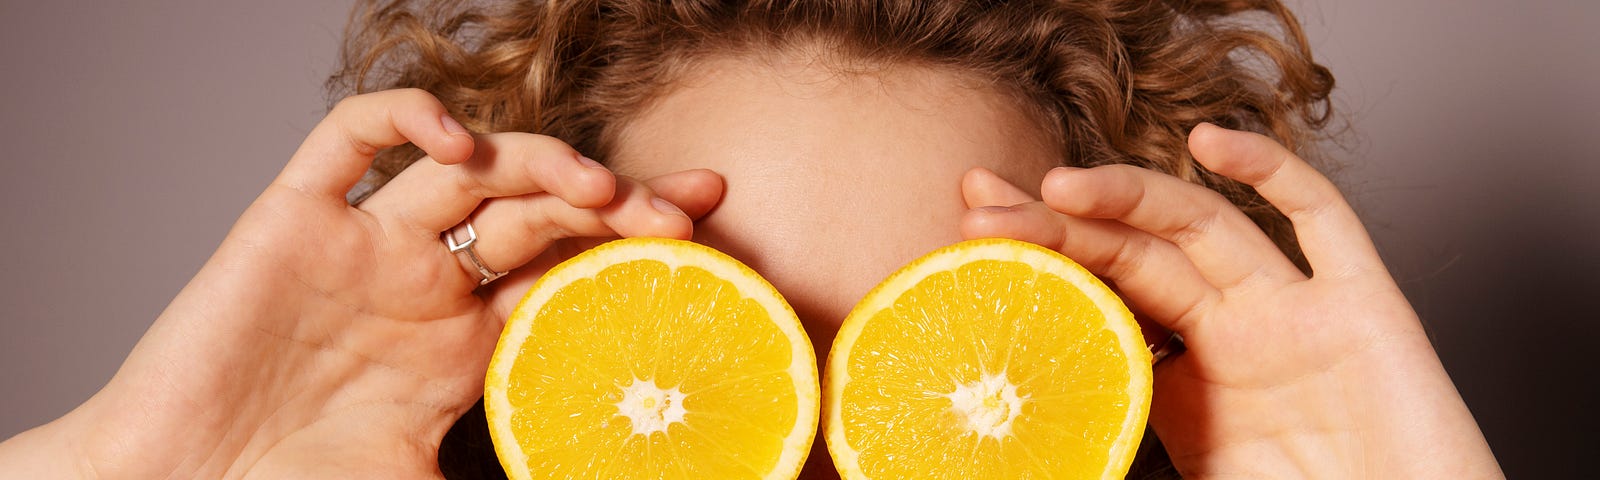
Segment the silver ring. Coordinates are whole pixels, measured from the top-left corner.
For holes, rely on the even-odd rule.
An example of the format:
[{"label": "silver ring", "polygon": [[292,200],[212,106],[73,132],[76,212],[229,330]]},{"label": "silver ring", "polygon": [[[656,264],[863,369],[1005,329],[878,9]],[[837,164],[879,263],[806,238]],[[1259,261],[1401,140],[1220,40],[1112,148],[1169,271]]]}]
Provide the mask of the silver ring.
[{"label": "silver ring", "polygon": [[[459,257],[464,256],[476,269],[480,277],[479,286],[485,285],[505,275],[505,272],[497,272],[486,266],[474,248],[478,238],[475,231],[469,220],[447,231],[443,234],[445,242],[450,252]],[[463,226],[465,227],[467,238],[464,242],[457,243],[455,232]]]},{"label": "silver ring", "polygon": [[1165,359],[1177,354],[1181,353],[1186,350],[1186,346],[1183,341],[1181,336],[1174,331],[1167,339],[1157,344],[1152,344],[1149,347],[1152,352],[1152,365],[1158,364]]}]

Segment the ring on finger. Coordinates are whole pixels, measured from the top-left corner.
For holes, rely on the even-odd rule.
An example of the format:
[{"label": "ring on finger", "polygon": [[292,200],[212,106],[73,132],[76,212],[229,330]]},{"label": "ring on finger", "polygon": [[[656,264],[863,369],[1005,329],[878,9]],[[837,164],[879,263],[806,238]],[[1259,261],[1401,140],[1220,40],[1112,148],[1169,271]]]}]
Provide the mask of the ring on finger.
[{"label": "ring on finger", "polygon": [[1181,336],[1174,331],[1167,339],[1157,344],[1150,347],[1152,354],[1152,365],[1157,365],[1165,359],[1177,354],[1181,353],[1186,350],[1186,346],[1183,341]]},{"label": "ring on finger", "polygon": [[[475,248],[478,237],[469,219],[443,233],[444,240],[450,253],[460,258],[464,257],[475,269],[478,277],[480,286],[485,285],[505,275],[505,272],[497,272],[485,264]],[[456,233],[464,229],[466,236],[465,241],[458,242]]]}]

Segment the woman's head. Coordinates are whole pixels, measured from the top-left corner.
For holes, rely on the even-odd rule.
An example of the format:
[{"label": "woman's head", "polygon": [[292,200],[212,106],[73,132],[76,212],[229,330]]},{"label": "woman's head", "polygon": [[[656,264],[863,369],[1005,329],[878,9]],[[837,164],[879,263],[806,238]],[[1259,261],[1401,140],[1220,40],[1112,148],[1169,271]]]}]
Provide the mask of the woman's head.
[{"label": "woman's head", "polygon": [[[1251,215],[1293,258],[1298,256],[1287,222],[1247,188],[1201,169],[1187,153],[1186,133],[1201,121],[1265,133],[1297,150],[1308,148],[1327,119],[1331,76],[1311,60],[1297,23],[1277,0],[896,1],[888,0],[692,1],[596,0],[536,2],[462,2],[442,0],[364,1],[352,22],[341,70],[331,82],[338,94],[413,86],[431,91],[476,131],[525,131],[557,136],[621,174],[646,177],[689,168],[712,168],[727,177],[724,203],[696,227],[697,240],[727,251],[766,275],[795,306],[825,352],[834,328],[855,301],[896,266],[928,250],[959,239],[962,172],[984,166],[1035,194],[1045,170],[1058,165],[1134,164],[1215,188]],[[399,148],[383,155],[377,170],[391,175],[421,154]]]},{"label": "woman's head", "polygon": [[[363,2],[352,21],[340,71],[329,84],[340,94],[397,87],[421,87],[440,97],[468,126],[480,131],[530,131],[559,137],[591,156],[606,162],[632,119],[710,60],[733,57],[752,59],[803,56],[838,73],[859,73],[894,67],[912,67],[964,77],[970,83],[1009,97],[1050,137],[1063,164],[1087,166],[1125,162],[1155,169],[1212,187],[1235,200],[1293,256],[1298,256],[1286,223],[1246,188],[1198,168],[1184,147],[1187,131],[1200,122],[1265,133],[1297,151],[1309,148],[1329,115],[1327,96],[1334,82],[1325,68],[1313,62],[1297,21],[1278,0],[1094,0],[1072,1],[773,0],[734,1],[586,0],[537,2],[463,2],[443,0],[372,0]],[[419,154],[399,149],[380,161],[379,170],[392,174]]]},{"label": "woman's head", "polygon": [[[1333,82],[1326,69],[1312,62],[1296,21],[1277,0],[1165,0],[991,1],[853,0],[718,1],[590,0],[537,2],[386,1],[363,2],[351,24],[342,70],[331,82],[342,93],[415,86],[435,93],[474,131],[530,131],[556,136],[623,173],[657,174],[677,168],[713,167],[729,175],[730,197],[740,198],[741,168],[783,175],[861,179],[860,169],[875,169],[930,182],[950,175],[933,153],[914,158],[838,150],[827,165],[794,156],[795,138],[820,133],[777,121],[812,119],[811,126],[851,126],[838,131],[864,133],[863,127],[909,125],[891,113],[919,111],[945,119],[959,136],[919,127],[874,133],[879,149],[907,153],[896,141],[947,149],[939,143],[962,139],[987,145],[960,160],[991,168],[1028,189],[1049,165],[1135,164],[1218,189],[1251,215],[1294,258],[1298,253],[1286,221],[1247,188],[1199,168],[1186,149],[1186,133],[1201,121],[1268,134],[1295,150],[1307,148],[1328,116],[1327,96]],[[719,247],[835,261],[797,237],[825,235],[802,222],[787,224],[765,209],[767,230],[798,238],[742,245],[702,238]],[[915,232],[927,240],[896,250],[889,260],[902,260],[956,234],[925,224],[883,225],[888,233]],[[861,108],[826,110],[828,94],[866,94],[875,89],[904,109],[886,108],[858,95]],[[672,157],[654,140],[715,147],[684,161]],[[378,169],[392,175],[419,155],[413,150],[395,150],[381,158]],[[792,208],[826,212],[828,205],[766,192],[755,198],[791,201]],[[757,99],[771,100],[769,110],[709,123],[712,114],[755,108]],[[983,107],[985,121],[945,107],[943,99]],[[945,189],[945,205],[957,199],[954,180],[923,184],[923,191]],[[782,260],[745,255],[760,270],[783,268]],[[844,183],[831,197],[856,208],[872,208],[847,194]],[[842,296],[818,314],[837,322]],[[764,125],[788,135],[751,135],[753,125]],[[879,182],[884,191],[907,191],[906,185]],[[865,287],[852,284],[835,295],[864,293]],[[789,290],[803,311],[810,296]],[[852,280],[868,286],[887,271]],[[877,238],[839,231],[863,244]],[[777,106],[777,98],[815,99]],[[728,81],[748,79],[742,90]],[[809,284],[830,284],[812,275]],[[693,102],[673,101],[694,94]]]}]

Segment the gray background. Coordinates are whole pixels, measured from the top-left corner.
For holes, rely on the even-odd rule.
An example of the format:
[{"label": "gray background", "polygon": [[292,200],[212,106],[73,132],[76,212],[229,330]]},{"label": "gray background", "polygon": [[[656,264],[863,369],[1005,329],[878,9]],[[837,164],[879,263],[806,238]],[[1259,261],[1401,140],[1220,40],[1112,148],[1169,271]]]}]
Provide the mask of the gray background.
[{"label": "gray background", "polygon": [[[1600,328],[1592,301],[1600,290],[1600,193],[1600,23],[1600,1],[1290,0],[1306,25],[1318,56],[1337,75],[1339,111],[1353,122],[1337,177],[1362,211],[1390,266],[1430,328],[1441,356],[1509,474],[1515,477],[1576,476],[1598,430],[1591,351]],[[6,2],[0,12],[0,229],[0,439],[67,412],[105,383],[145,329],[214,249],[238,214],[271,179],[326,107],[320,83],[330,71],[349,1],[214,2],[197,0]]]}]

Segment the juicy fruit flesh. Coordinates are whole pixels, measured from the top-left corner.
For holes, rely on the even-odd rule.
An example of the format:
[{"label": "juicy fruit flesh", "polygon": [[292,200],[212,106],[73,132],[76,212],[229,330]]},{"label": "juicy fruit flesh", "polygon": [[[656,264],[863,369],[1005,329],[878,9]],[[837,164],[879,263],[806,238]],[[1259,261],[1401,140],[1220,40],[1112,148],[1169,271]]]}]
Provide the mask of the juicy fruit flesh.
[{"label": "juicy fruit flesh", "polygon": [[1106,469],[1133,405],[1149,401],[1130,389],[1129,359],[1097,304],[1071,282],[1018,261],[981,260],[926,276],[868,318],[850,348],[839,414],[846,443],[855,453],[855,466],[869,478],[1100,478]]},{"label": "juicy fruit flesh", "polygon": [[555,478],[762,478],[778,463],[797,418],[797,397],[791,372],[791,342],[759,303],[741,295],[735,285],[695,266],[672,268],[656,260],[637,260],[609,266],[593,277],[576,280],[556,291],[535,316],[531,333],[514,360],[507,388],[514,426],[530,472]]}]

